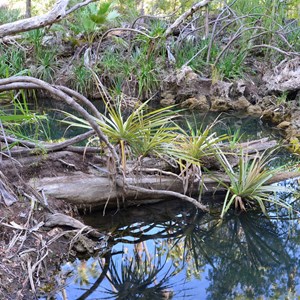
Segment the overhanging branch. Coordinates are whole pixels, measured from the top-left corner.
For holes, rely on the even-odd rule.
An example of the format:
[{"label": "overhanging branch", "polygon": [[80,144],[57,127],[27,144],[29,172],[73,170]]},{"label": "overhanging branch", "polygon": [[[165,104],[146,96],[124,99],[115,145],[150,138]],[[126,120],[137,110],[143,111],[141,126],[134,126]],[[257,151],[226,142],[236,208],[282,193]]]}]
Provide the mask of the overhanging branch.
[{"label": "overhanging branch", "polygon": [[46,14],[16,21],[11,23],[4,24],[0,26],[0,38],[10,35],[12,35],[23,32],[44,27],[52,24],[58,22],[70,13],[80,8],[98,0],[87,0],[77,4],[68,10],[67,9],[70,0],[58,0],[50,12],[47,12]]},{"label": "overhanging branch", "polygon": [[182,22],[201,8],[209,4],[212,0],[204,0],[199,2],[194,5],[188,10],[178,17],[173,24],[168,27],[165,33],[165,37],[167,37],[171,35],[174,31],[174,30],[178,28]]}]

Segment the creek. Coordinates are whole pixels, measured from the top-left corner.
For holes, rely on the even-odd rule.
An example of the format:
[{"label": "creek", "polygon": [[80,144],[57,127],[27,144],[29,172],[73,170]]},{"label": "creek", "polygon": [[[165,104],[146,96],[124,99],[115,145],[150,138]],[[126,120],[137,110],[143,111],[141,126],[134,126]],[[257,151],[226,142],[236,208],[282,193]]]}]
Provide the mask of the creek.
[{"label": "creek", "polygon": [[[100,214],[84,216],[85,223],[111,235],[106,243],[100,256],[77,259],[62,266],[60,277],[67,277],[65,292],[70,299],[217,299],[294,299],[300,296],[300,274],[299,269],[300,261],[300,232],[299,219],[286,215],[282,212],[271,212],[269,219],[259,213],[248,213],[236,214],[232,212],[226,217],[222,224],[218,223],[218,210],[210,215],[196,211],[195,208],[177,201],[170,201],[154,205],[121,210],[117,213],[111,212],[104,216]],[[293,188],[293,195],[281,195],[293,201],[298,195],[298,181],[288,181],[284,183]],[[108,265],[104,266],[104,258]],[[57,294],[57,299],[63,299]]]},{"label": "creek", "polygon": [[[203,213],[188,204],[176,200],[151,205],[106,212],[104,217],[101,212],[82,216],[85,223],[108,235],[107,239],[99,241],[99,254],[93,257],[78,257],[63,264],[56,278],[58,284],[64,283],[65,289],[55,294],[56,299],[151,299],[287,299],[295,299],[300,297],[300,236],[299,215],[296,211],[292,216],[281,210],[270,211],[269,219],[259,212],[236,213],[231,211],[220,225],[219,220],[220,206],[210,199],[206,199],[212,206],[211,214]],[[216,130],[220,133],[228,133],[228,127],[233,133],[239,128],[243,140],[274,136],[278,138],[278,134],[256,119],[240,116],[224,115]],[[289,187],[291,192],[279,194],[290,202],[296,202],[296,210],[299,197],[298,179],[284,181],[280,183]],[[281,165],[289,163],[294,158],[285,152],[278,156],[274,163]],[[217,116],[213,114],[206,116],[207,123]],[[200,114],[196,119],[196,123],[205,118]]]}]

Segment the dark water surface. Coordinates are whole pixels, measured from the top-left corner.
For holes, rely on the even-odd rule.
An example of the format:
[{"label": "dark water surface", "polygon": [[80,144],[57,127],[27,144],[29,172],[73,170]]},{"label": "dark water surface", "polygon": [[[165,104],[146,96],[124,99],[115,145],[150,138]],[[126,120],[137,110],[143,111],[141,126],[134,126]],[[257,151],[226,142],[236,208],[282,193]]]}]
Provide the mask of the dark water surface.
[{"label": "dark water surface", "polygon": [[[62,267],[61,276],[67,275],[65,294],[71,299],[216,299],[300,299],[300,215],[296,212],[289,217],[285,211],[270,208],[269,219],[260,213],[252,212],[238,214],[230,212],[221,225],[219,221],[219,208],[213,208],[211,214],[197,211],[194,207],[180,201],[168,201],[154,205],[125,209],[118,212],[112,211],[103,216],[101,212],[84,216],[85,223],[104,232],[109,233],[110,237],[104,245],[103,253],[96,257],[69,262]],[[289,193],[281,193],[280,197],[284,198],[290,203],[295,202],[294,208],[299,211],[299,192],[298,179],[279,183],[291,189]],[[63,299],[61,294],[57,294],[57,299]]]},{"label": "dark water surface", "polygon": [[[125,300],[142,299],[215,299],[300,299],[300,219],[297,213],[292,216],[286,216],[285,212],[275,211],[267,218],[261,214],[253,212],[238,214],[231,212],[220,225],[219,220],[219,208],[215,208],[215,213],[207,214],[197,211],[194,207],[178,201],[170,201],[154,205],[125,209],[118,212],[112,211],[103,216],[101,212],[84,216],[85,223],[109,235],[109,239],[99,244],[101,249],[98,256],[68,262],[62,266],[56,279],[59,284],[65,283],[65,289],[54,295],[55,299],[121,299]],[[226,114],[222,114],[215,130],[220,134],[240,131],[243,140],[277,136],[277,132],[272,130],[258,118]],[[49,130],[55,134],[52,139],[63,137],[66,126],[54,121],[60,113],[56,111],[47,111],[50,117]],[[291,188],[291,193],[280,195],[289,201],[297,203],[299,198],[298,180],[282,182]],[[208,124],[216,118],[217,114],[189,116],[184,117],[194,124]],[[288,153],[282,153],[278,165],[289,163],[292,158]],[[78,133],[69,131],[68,135],[73,135]]]},{"label": "dark water surface", "polygon": [[[69,299],[261,299],[300,299],[300,233],[299,218],[292,219],[279,212],[280,217],[266,217],[258,213],[229,214],[222,224],[218,224],[218,211],[214,216],[197,211],[193,207],[178,201],[170,201],[154,205],[123,210],[117,213],[111,212],[103,217],[101,213],[85,216],[85,223],[110,234],[111,238],[106,243],[106,253],[98,257],[68,263],[62,267],[62,273],[74,272],[67,280],[65,292]],[[297,180],[285,183],[297,189]],[[281,195],[291,200],[296,198],[298,192],[292,195]],[[58,293],[56,299],[63,299]],[[108,264],[104,266],[104,259]]]},{"label": "dark water surface", "polygon": [[[179,121],[179,122],[184,128],[186,119],[192,124],[192,127],[200,127],[204,128],[207,124],[211,124],[217,117],[219,121],[213,129],[219,134],[232,134],[239,132],[242,136],[241,140],[244,141],[248,139],[258,139],[264,137],[278,136],[278,130],[274,129],[261,121],[261,119],[257,117],[251,117],[241,113],[239,114],[235,112],[234,114],[230,112],[220,114],[211,112],[204,114],[197,112],[185,111]],[[45,119],[41,120],[37,126],[23,126],[22,133],[26,136],[35,137],[41,139],[46,139],[57,140],[74,136],[85,131],[77,127],[71,127],[67,124],[60,122],[62,120],[66,117],[63,113],[63,110],[76,115],[77,113],[69,106],[62,101],[47,99],[39,99],[39,101],[31,101],[20,106],[26,106],[31,112],[48,117]],[[6,113],[12,114],[17,113],[21,113],[20,110],[16,109],[11,105],[7,105],[2,108]],[[100,111],[104,111],[103,102],[99,100],[93,102],[94,105],[100,109]],[[37,127],[40,134],[37,137]]]}]

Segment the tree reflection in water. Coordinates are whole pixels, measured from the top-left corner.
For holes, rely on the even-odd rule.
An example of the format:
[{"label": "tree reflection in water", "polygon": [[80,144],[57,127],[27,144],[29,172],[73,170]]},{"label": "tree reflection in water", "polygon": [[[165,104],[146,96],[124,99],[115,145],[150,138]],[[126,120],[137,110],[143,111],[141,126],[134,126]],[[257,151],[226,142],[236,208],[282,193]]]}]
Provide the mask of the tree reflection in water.
[{"label": "tree reflection in water", "polygon": [[[77,299],[86,299],[90,294],[95,299],[231,299],[253,299],[260,298],[277,299],[281,297],[300,295],[299,282],[299,252],[300,235],[298,221],[291,227],[291,221],[280,219],[275,221],[260,214],[248,213],[228,215],[221,225],[218,225],[218,219],[198,211],[184,204],[167,202],[153,207],[126,210],[115,215],[98,218],[90,216],[86,218],[86,222],[95,227],[112,232],[112,237],[108,246],[109,251],[104,256],[106,263],[103,267],[99,258],[90,259],[88,263],[99,260],[98,279],[89,281],[94,282],[85,286],[86,291]],[[75,287],[71,285],[67,290],[70,295]],[[205,286],[205,290],[197,291],[200,286]]]}]

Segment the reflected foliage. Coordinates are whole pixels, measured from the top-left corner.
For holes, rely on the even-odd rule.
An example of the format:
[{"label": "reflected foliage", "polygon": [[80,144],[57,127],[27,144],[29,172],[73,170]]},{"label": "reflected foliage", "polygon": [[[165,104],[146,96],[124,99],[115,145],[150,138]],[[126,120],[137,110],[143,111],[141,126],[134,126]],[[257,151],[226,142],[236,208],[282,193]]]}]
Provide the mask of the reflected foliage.
[{"label": "reflected foliage", "polygon": [[[168,280],[174,275],[170,268],[165,270],[166,262],[162,262],[161,256],[154,255],[152,259],[148,254],[144,243],[139,243],[134,249],[132,255],[124,254],[122,258],[121,266],[119,267],[113,259],[109,271],[110,275],[108,278],[112,288],[106,292],[111,295],[113,299],[121,299],[125,300],[138,299],[162,299],[167,292],[171,296],[172,292],[168,283]],[[158,278],[160,273],[164,273],[162,277]]]},{"label": "reflected foliage", "polygon": [[[95,268],[95,262],[100,259],[90,259],[86,265],[93,269],[93,272],[85,271],[86,287],[94,297],[101,299],[194,299],[199,296],[203,299],[255,299],[263,297],[269,299],[276,299],[286,297],[296,297],[300,292],[297,286],[300,276],[298,268],[299,264],[299,229],[298,220],[280,219],[272,219],[272,211],[268,219],[261,213],[256,213],[227,214],[220,226],[218,222],[219,211],[215,212],[215,216],[204,214],[185,204],[172,202],[138,209],[125,210],[118,213],[100,218],[96,216],[87,216],[85,221],[94,226],[111,232],[111,240],[108,246],[110,250],[110,260],[106,259],[106,265],[99,263],[100,268]],[[68,290],[71,296],[74,286]],[[93,279],[98,276],[98,280]]]}]

